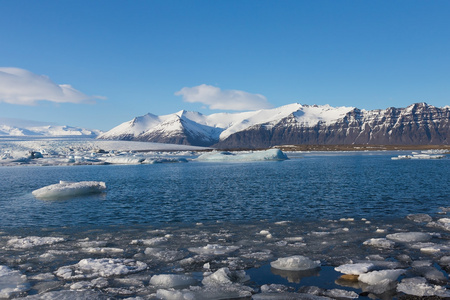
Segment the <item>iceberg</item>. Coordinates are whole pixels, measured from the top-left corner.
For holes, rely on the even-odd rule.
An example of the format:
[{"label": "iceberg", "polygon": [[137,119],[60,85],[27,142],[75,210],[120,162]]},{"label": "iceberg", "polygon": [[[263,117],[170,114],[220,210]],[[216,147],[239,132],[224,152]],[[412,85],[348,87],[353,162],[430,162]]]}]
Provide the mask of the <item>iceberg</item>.
[{"label": "iceberg", "polygon": [[320,261],[313,261],[307,257],[299,255],[295,255],[293,256],[282,258],[278,258],[277,260],[270,263],[271,267],[277,269],[281,270],[294,271],[299,271],[313,269],[320,267]]},{"label": "iceberg", "polygon": [[287,155],[282,152],[281,150],[277,149],[272,149],[264,151],[259,151],[243,153],[219,152],[215,152],[205,153],[201,155],[196,159],[197,161],[220,162],[232,162],[255,161],[280,161],[288,159]]},{"label": "iceberg", "polygon": [[97,181],[86,181],[76,182],[60,181],[60,183],[47,186],[41,188],[33,191],[32,193],[36,198],[43,199],[56,199],[61,198],[72,197],[89,194],[99,193],[105,190],[106,186],[105,182]]}]

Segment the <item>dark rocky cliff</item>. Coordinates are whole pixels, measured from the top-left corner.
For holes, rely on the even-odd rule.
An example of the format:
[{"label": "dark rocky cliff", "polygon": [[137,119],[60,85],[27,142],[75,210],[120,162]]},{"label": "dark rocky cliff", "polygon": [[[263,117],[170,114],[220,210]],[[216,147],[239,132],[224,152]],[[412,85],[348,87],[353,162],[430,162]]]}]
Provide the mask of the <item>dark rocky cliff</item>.
[{"label": "dark rocky cliff", "polygon": [[299,144],[319,145],[354,144],[397,145],[450,145],[450,107],[439,108],[422,103],[418,103],[405,108],[389,108],[385,110],[365,111],[354,109],[345,115],[345,117],[332,124],[318,123],[314,126],[308,127],[298,123],[293,114],[281,120],[275,124],[271,123],[259,124],[234,134],[214,145],[218,148],[264,148],[278,145]]}]

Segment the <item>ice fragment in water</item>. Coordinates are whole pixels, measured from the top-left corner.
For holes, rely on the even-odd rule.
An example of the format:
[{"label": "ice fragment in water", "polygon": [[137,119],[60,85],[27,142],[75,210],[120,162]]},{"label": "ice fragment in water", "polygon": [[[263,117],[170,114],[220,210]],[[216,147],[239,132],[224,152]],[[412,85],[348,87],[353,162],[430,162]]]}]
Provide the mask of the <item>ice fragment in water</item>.
[{"label": "ice fragment in water", "polygon": [[225,267],[218,270],[210,275],[206,277],[202,280],[202,284],[206,286],[223,285],[228,285],[234,283],[242,283],[250,280],[250,277],[243,270],[235,271],[230,271],[229,268]]},{"label": "ice fragment in water", "polygon": [[201,161],[217,161],[224,162],[247,161],[256,161],[285,160],[289,158],[281,150],[277,149],[271,149],[264,151],[257,151],[249,153],[241,153],[237,154],[229,152],[215,152],[205,153],[199,156],[196,160]]},{"label": "ice fragment in water", "polygon": [[18,294],[26,291],[29,289],[29,285],[27,281],[27,277],[16,270],[13,270],[6,266],[0,264],[0,298],[10,298]]},{"label": "ice fragment in water", "polygon": [[395,281],[399,276],[405,272],[405,270],[401,269],[396,269],[392,270],[388,270],[374,271],[367,273],[359,275],[358,280],[364,283],[371,285],[376,285],[386,280],[389,281]]},{"label": "ice fragment in water", "polygon": [[105,182],[97,181],[88,181],[74,182],[60,181],[60,183],[47,186],[33,191],[32,193],[36,198],[43,199],[56,199],[61,198],[72,197],[89,194],[99,193],[105,190],[106,186]]},{"label": "ice fragment in water", "polygon": [[363,245],[365,245],[380,248],[384,248],[388,249],[389,248],[393,248],[395,244],[395,242],[388,240],[384,238],[373,238],[364,242]]},{"label": "ice fragment in water", "polygon": [[215,255],[221,255],[229,253],[234,251],[238,249],[240,247],[236,246],[224,246],[216,244],[209,244],[203,247],[194,247],[188,248],[189,251],[200,254]]},{"label": "ice fragment in water", "polygon": [[20,238],[13,238],[8,241],[7,244],[8,247],[16,248],[20,249],[24,249],[45,245],[51,245],[57,243],[62,242],[66,239],[59,237],[48,237],[28,236],[30,237]]},{"label": "ice fragment in water", "polygon": [[388,234],[385,238],[398,242],[426,242],[430,240],[431,240],[432,236],[428,233],[418,232],[404,232],[400,233]]},{"label": "ice fragment in water", "polygon": [[313,261],[307,257],[299,255],[295,255],[295,256],[286,257],[282,258],[278,258],[277,260],[270,263],[271,267],[281,270],[296,271],[307,270],[317,268],[320,266],[320,261]]},{"label": "ice fragment in water", "polygon": [[186,275],[170,274],[162,274],[160,275],[156,275],[152,276],[150,280],[150,284],[154,286],[165,288],[184,287],[184,286],[195,285],[199,282],[191,276]]},{"label": "ice fragment in water", "polygon": [[360,275],[361,274],[366,273],[374,268],[374,265],[371,263],[357,263],[353,264],[345,264],[335,268],[335,270],[344,274],[356,275]]},{"label": "ice fragment in water", "polygon": [[54,273],[59,277],[70,280],[75,279],[79,279],[101,277],[106,277],[124,275],[139,272],[144,270],[147,268],[147,264],[139,261],[135,261],[131,259],[110,259],[106,258],[100,259],[95,259],[90,258],[86,259],[82,259],[77,264],[61,267]]},{"label": "ice fragment in water", "polygon": [[422,297],[429,296],[436,296],[444,298],[450,297],[450,292],[445,287],[441,286],[434,285],[427,283],[426,279],[422,277],[416,277],[412,278],[405,278],[398,284],[397,289],[398,292],[402,292],[406,294],[411,295]]}]

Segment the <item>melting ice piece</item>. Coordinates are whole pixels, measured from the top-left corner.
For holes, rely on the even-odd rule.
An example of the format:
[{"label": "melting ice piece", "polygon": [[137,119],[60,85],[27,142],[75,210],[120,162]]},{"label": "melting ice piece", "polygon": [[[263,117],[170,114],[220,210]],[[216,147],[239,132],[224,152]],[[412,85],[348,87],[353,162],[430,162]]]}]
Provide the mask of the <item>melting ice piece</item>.
[{"label": "melting ice piece", "polygon": [[401,269],[395,269],[393,270],[388,270],[374,271],[367,273],[359,275],[358,280],[364,283],[371,285],[376,285],[384,281],[395,281],[399,276],[405,272],[405,270]]},{"label": "melting ice piece", "polygon": [[80,260],[77,264],[61,267],[54,273],[59,277],[70,280],[77,279],[86,279],[98,277],[107,277],[123,275],[140,272],[147,268],[147,264],[139,261],[135,261],[131,259],[110,259],[106,258],[102,259],[95,259],[89,258]]},{"label": "melting ice piece", "polygon": [[191,276],[186,275],[172,274],[161,274],[159,275],[155,275],[151,277],[150,282],[153,286],[155,286],[163,288],[171,288],[188,286],[193,285],[195,285],[199,282]]},{"label": "melting ice piece", "polygon": [[271,267],[281,270],[294,271],[308,270],[320,267],[320,261],[313,261],[307,257],[299,255],[294,255],[296,256],[292,256],[283,258],[278,258],[277,260],[270,263]]},{"label": "melting ice piece", "polygon": [[224,285],[228,285],[234,283],[242,283],[250,280],[250,277],[242,270],[235,271],[231,271],[226,267],[225,267],[218,270],[210,275],[206,277],[202,280],[202,284],[206,286]]},{"label": "melting ice piece", "polygon": [[60,181],[60,183],[47,186],[33,191],[32,193],[36,198],[45,199],[55,199],[59,198],[72,197],[82,195],[95,193],[99,193],[105,190],[106,186],[105,182],[97,181],[86,181],[76,182]]},{"label": "melting ice piece", "polygon": [[345,264],[335,268],[335,270],[344,274],[356,275],[360,275],[361,274],[366,273],[374,268],[374,264],[370,263],[358,263],[354,264]]},{"label": "melting ice piece", "polygon": [[7,246],[10,247],[20,249],[25,249],[35,247],[35,246],[50,245],[61,242],[65,241],[65,239],[61,237],[48,237],[28,236],[30,237],[20,238],[13,238],[11,239],[7,242]]},{"label": "melting ice piece", "polygon": [[234,251],[238,249],[240,247],[236,246],[224,246],[216,244],[209,244],[203,247],[194,247],[188,248],[189,251],[200,254],[213,255],[221,255],[229,253]]},{"label": "melting ice piece", "polygon": [[215,152],[205,153],[199,156],[196,160],[201,161],[219,161],[223,162],[244,161],[270,161],[270,160],[274,161],[285,160],[289,158],[281,150],[277,149],[271,149],[264,151],[257,151],[249,153],[241,153],[237,154],[229,152]]},{"label": "melting ice piece", "polygon": [[402,232],[400,233],[389,234],[385,237],[388,239],[399,242],[426,242],[430,240],[431,240],[432,236],[428,233],[418,232]]},{"label": "melting ice piece", "polygon": [[363,245],[365,245],[380,248],[392,248],[395,246],[395,242],[388,240],[385,238],[373,238],[364,242]]},{"label": "melting ice piece", "polygon": [[402,292],[406,294],[411,295],[422,297],[427,296],[436,296],[444,298],[450,297],[450,291],[445,288],[446,287],[428,284],[425,278],[421,277],[415,277],[413,278],[405,278],[399,283],[397,287],[397,291]]},{"label": "melting ice piece", "polygon": [[2,299],[6,298],[10,298],[19,293],[27,291],[30,288],[26,276],[21,274],[19,271],[10,269],[9,267],[0,264],[0,298]]}]

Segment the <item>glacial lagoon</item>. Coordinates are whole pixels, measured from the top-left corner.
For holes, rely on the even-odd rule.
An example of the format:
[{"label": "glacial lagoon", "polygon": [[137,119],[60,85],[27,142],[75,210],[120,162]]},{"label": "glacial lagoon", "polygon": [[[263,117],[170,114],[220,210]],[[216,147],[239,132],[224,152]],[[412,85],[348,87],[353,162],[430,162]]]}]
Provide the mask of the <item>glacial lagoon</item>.
[{"label": "glacial lagoon", "polygon": [[[450,177],[448,157],[440,160],[390,160],[399,152],[338,152],[286,153],[290,159],[282,161],[238,162],[191,161],[184,163],[171,163],[126,165],[28,166],[0,167],[0,297],[39,299],[61,298],[66,299],[128,298],[137,299],[387,299],[426,295],[444,298],[449,296],[448,275],[450,263]],[[101,181],[106,183],[106,190],[101,193],[54,200],[36,199],[32,191],[61,181]],[[319,263],[318,267],[301,270],[276,269],[270,264],[279,259],[302,256]],[[350,280],[334,268],[345,265],[347,270],[356,270],[360,264],[371,264],[370,269],[359,279]]]}]

